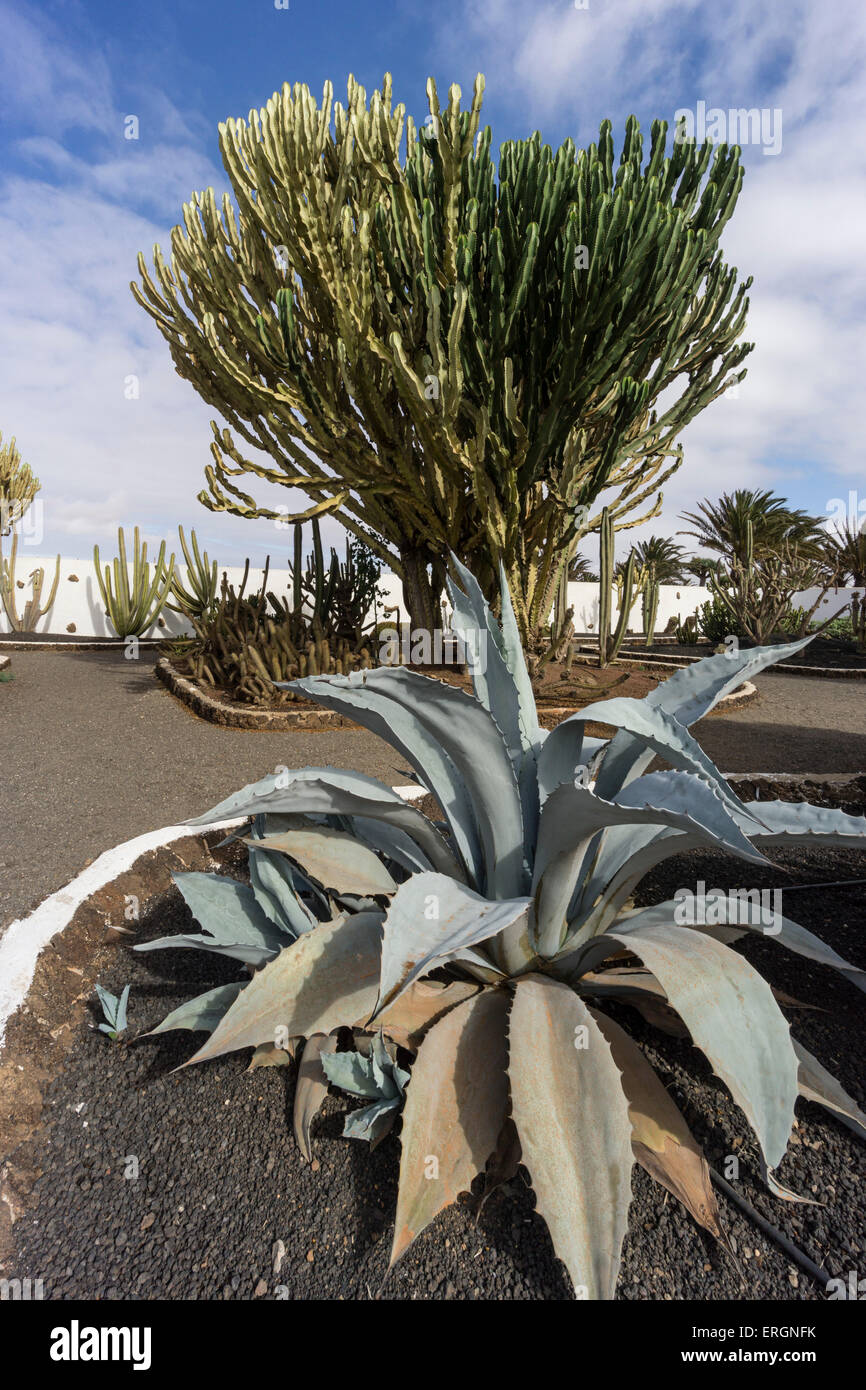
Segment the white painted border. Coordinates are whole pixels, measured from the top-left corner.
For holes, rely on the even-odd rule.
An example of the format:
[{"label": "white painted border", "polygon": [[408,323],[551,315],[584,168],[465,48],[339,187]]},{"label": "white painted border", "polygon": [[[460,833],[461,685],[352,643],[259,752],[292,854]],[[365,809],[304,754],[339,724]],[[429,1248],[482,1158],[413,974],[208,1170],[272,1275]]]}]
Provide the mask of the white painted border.
[{"label": "white painted border", "polygon": [[[178,839],[212,830],[228,830],[242,823],[247,818],[241,817],[204,826],[173,825],[140,835],[104,852],[66,885],[49,896],[24,918],[13,920],[0,938],[0,1049],[3,1045],[7,1021],[25,999],[32,983],[39,956],[56,934],[67,927],[78,908],[91,896],[130,869],[141,856],[150,851],[161,848]],[[407,802],[427,795],[426,789],[415,785],[393,787]]]}]

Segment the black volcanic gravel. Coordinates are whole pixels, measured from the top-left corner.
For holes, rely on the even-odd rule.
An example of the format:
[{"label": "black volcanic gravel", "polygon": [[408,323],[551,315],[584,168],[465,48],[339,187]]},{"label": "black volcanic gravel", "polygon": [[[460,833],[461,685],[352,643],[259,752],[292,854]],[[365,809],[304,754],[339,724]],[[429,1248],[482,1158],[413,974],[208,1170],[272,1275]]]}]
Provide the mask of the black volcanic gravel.
[{"label": "black volcanic gravel", "polygon": [[[174,1033],[126,1045],[114,1044],[83,1023],[64,1070],[49,1086],[42,1139],[42,1174],[32,1194],[34,1205],[15,1227],[19,1255],[4,1277],[43,1278],[48,1299],[176,1299],[569,1299],[571,1286],[535,1208],[525,1172],[489,1199],[477,1224],[468,1199],[441,1215],[386,1278],[398,1173],[399,1141],[393,1134],[375,1151],[340,1136],[346,1097],[331,1095],[314,1127],[314,1164],[303,1162],[290,1131],[295,1067],[247,1071],[248,1051],[173,1076],[170,1071],[193,1052],[201,1035]],[[717,1170],[732,1153],[741,1159],[739,1191],[833,1276],[864,1267],[865,1232],[861,1141],[824,1111],[800,1101],[794,1140],[779,1172],[781,1182],[824,1205],[795,1205],[772,1198],[760,1183],[755,1142],[745,1120],[696,1048],[653,1030],[630,1008],[610,1008],[645,1048]],[[630,1221],[617,1294],[618,1299],[816,1299],[821,1289],[722,1197],[718,1201],[737,1262],[700,1231],[681,1206],[635,1166]],[[741,948],[778,988],[821,1010],[788,1010],[793,1030],[862,1104],[863,1009],[861,992],[833,972],[795,957],[771,941],[757,938]],[[142,1033],[190,995],[237,977],[236,965],[198,952],[182,951],[136,955],[124,951],[102,983],[115,991],[131,982],[130,1025]],[[866,965],[862,887],[790,893],[783,910],[821,935],[852,962]],[[722,855],[692,854],[666,864],[643,884],[642,901],[658,901],[699,878],[722,888],[740,885],[743,871]],[[766,871],[766,886],[866,876],[866,854],[789,852],[776,856],[789,872]],[[189,914],[174,892],[155,902],[142,929],[143,937],[189,929]],[[274,1273],[274,1251],[286,1248],[278,1273]],[[750,866],[750,887],[764,883]]]}]

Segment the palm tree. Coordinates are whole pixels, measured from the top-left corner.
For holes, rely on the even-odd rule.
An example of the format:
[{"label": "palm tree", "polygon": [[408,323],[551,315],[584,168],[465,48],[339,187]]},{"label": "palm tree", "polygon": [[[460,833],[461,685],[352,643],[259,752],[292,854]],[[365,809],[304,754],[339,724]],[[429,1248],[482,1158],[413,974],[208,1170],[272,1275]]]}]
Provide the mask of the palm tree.
[{"label": "palm tree", "polygon": [[691,522],[696,529],[679,533],[696,537],[702,547],[732,557],[745,565],[748,546],[748,522],[752,523],[755,559],[762,558],[786,545],[805,557],[818,557],[826,543],[826,534],[821,530],[821,520],[800,509],[791,508],[786,500],[767,490],[737,489],[731,494],[724,494],[715,505],[706,500],[698,504],[697,512],[682,514],[682,519]]},{"label": "palm tree", "polygon": [[866,518],[859,527],[850,521],[846,521],[843,526],[836,528],[837,532],[836,536],[828,535],[826,545],[829,561],[836,566],[840,582],[849,582],[858,587],[866,587]]},{"label": "palm tree", "polygon": [[598,582],[598,575],[593,571],[587,558],[581,555],[575,555],[570,564],[568,574],[569,582]]},{"label": "palm tree", "polygon": [[655,536],[651,536],[635,545],[636,564],[639,570],[649,571],[653,581],[660,584],[682,583],[686,561],[686,551],[672,539]]},{"label": "palm tree", "polygon": [[687,576],[694,577],[699,585],[705,586],[711,573],[715,572],[718,568],[720,563],[718,559],[702,556],[698,556],[690,559],[684,564],[683,569]]}]

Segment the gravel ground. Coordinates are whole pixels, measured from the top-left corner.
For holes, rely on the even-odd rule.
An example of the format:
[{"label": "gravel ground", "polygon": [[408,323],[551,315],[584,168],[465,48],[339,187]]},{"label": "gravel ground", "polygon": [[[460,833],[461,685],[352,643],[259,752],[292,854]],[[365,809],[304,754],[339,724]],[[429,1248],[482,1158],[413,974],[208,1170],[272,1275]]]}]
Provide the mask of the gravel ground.
[{"label": "gravel ground", "polygon": [[[14,1227],[19,1251],[4,1277],[44,1278],[47,1298],[307,1299],[568,1299],[571,1288],[534,1206],[525,1171],[488,1201],[478,1221],[468,1198],[441,1215],[386,1278],[399,1160],[399,1140],[393,1135],[375,1151],[340,1137],[346,1097],[332,1095],[314,1127],[314,1163],[305,1164],[290,1133],[295,1067],[245,1073],[248,1052],[173,1076],[171,1070],[195,1051],[193,1035],[176,1033],[127,1045],[113,1044],[83,1023],[62,1072],[48,1088],[45,1127],[36,1137],[43,1174],[33,1192],[34,1208]],[[652,1030],[632,1009],[611,1009],[645,1048],[717,1169],[733,1154],[740,1159],[739,1191],[834,1277],[864,1267],[863,1147],[854,1135],[817,1107],[799,1103],[794,1139],[779,1172],[781,1182],[824,1205],[795,1205],[772,1199],[759,1181],[754,1140],[743,1117],[692,1044]],[[635,1167],[630,1221],[617,1298],[815,1300],[820,1289],[722,1197],[718,1200],[735,1259],[713,1244],[675,1200]],[[772,941],[757,939],[741,948],[775,985],[811,1007],[789,1010],[793,1031],[863,1104],[863,995],[835,973],[792,956]],[[233,963],[188,951],[137,956],[122,951],[103,983],[116,991],[131,981],[130,1021],[133,1032],[145,1031],[191,994],[237,977]],[[854,962],[866,966],[864,900],[860,889],[835,889],[792,893],[784,908]],[[843,852],[779,854],[782,869],[749,874],[752,887],[863,877],[866,856]],[[667,864],[644,882],[642,900],[656,901],[701,878],[720,887],[739,886],[741,875],[723,855],[693,854]],[[189,929],[189,915],[175,893],[156,902],[142,926],[143,937]],[[285,1251],[277,1274],[273,1268],[280,1241]],[[134,1156],[139,1176],[124,1177]]]}]

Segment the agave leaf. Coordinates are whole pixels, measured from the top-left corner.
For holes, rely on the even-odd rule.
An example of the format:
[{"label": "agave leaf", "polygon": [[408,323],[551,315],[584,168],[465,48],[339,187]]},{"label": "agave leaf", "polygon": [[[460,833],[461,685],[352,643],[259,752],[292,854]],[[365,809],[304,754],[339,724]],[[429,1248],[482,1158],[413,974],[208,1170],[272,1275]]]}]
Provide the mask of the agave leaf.
[{"label": "agave leaf", "polygon": [[248,847],[250,885],[257,901],[269,919],[295,939],[316,925],[316,918],[298,895],[291,864],[275,856],[259,852],[258,847],[262,842],[266,817],[257,817],[252,838],[243,837]]},{"label": "agave leaf", "polygon": [[361,773],[328,767],[312,768],[269,775],[232,795],[203,815],[186,822],[191,825],[204,825],[232,817],[285,812],[296,813],[361,815],[386,822],[404,830],[422,849],[436,869],[462,879],[464,871],[440,835],[420,812],[410,806],[387,785]]},{"label": "agave leaf", "polygon": [[153,1029],[145,1037],[177,1029],[212,1032],[236,997],[247,982],[242,981],[218,986],[184,1003],[170,1013]]},{"label": "agave leaf", "polygon": [[703,1051],[744,1112],[756,1134],[769,1169],[776,1169],[785,1153],[793,1123],[797,1084],[797,1063],[787,1023],[765,981],[744,958],[710,937],[683,926],[636,923],[632,918],[606,934],[635,952],[662,986],[672,1007],[681,1016],[696,1045]]},{"label": "agave leaf", "polygon": [[139,950],[157,949],[166,945],[194,945],[204,949],[228,948],[221,953],[233,954],[235,945],[259,948],[263,954],[258,959],[245,955],[235,957],[253,963],[267,959],[287,945],[287,936],[269,920],[257,902],[252,887],[229,877],[201,872],[181,872],[173,875],[173,879],[193,916],[212,941],[204,937],[171,937],[140,944],[132,949]]},{"label": "agave leaf", "polygon": [[565,985],[544,976],[527,975],[517,981],[510,1019],[508,1071],[511,1085],[512,1111],[526,1165],[537,1196],[537,1208],[549,1227],[555,1251],[566,1266],[578,1297],[613,1298],[627,1224],[633,1159],[628,1104],[610,1048],[586,1005]]},{"label": "agave leaf", "polygon": [[[644,704],[674,717],[681,726],[688,727],[704,716],[726,695],[770,665],[801,650],[813,639],[809,637],[793,643],[760,647],[708,657],[673,673],[645,697]],[[615,734],[604,757],[604,793],[611,797],[646,768],[652,760],[652,750],[647,751],[642,739],[621,729]]]},{"label": "agave leaf", "polygon": [[399,1112],[400,1097],[389,1099],[380,1098],[362,1109],[351,1112],[344,1118],[343,1137],[360,1139],[370,1143],[371,1149],[376,1147],[393,1127]]},{"label": "agave leaf", "polygon": [[350,834],[321,827],[313,829],[289,831],[246,843],[269,853],[282,853],[297,861],[306,874],[337,894],[356,894],[362,896],[389,895],[395,892],[397,886],[389,872],[374,853]]},{"label": "agave leaf", "polygon": [[465,643],[476,698],[491,715],[502,732],[519,788],[527,844],[534,844],[539,808],[537,758],[541,742],[535,702],[503,567],[500,562],[500,584],[502,615],[501,630],[493,618],[478,582],[453,553],[450,559],[462,586],[462,590],[448,577],[446,581],[453,608],[452,626]]},{"label": "agave leaf", "polygon": [[805,802],[795,803],[774,800],[745,803],[745,810],[751,814],[759,815],[766,829],[751,829],[747,831],[752,839],[759,840],[761,844],[789,846],[800,844],[817,847],[862,848],[866,834],[866,817],[849,815],[839,810],[817,806]]},{"label": "agave leaf", "polygon": [[396,1085],[385,1088],[374,1073],[371,1058],[367,1058],[356,1052],[337,1052],[322,1058],[323,1069],[330,1082],[353,1095],[374,1099],[386,1099],[393,1100],[398,1094]]},{"label": "agave leaf", "polygon": [[356,835],[373,849],[384,855],[411,873],[434,870],[434,866],[426,855],[409,835],[395,826],[364,816],[352,816],[351,821]]},{"label": "agave leaf", "polygon": [[705,658],[673,673],[646,697],[647,703],[671,714],[684,726],[690,726],[714,708],[721,698],[768,667],[802,650],[812,640],[810,636],[791,643],[768,645],[741,649],[735,654],[725,653]]},{"label": "agave leaf", "polygon": [[[835,969],[844,974],[861,990],[866,990],[866,972],[848,962],[811,932],[794,921],[780,914],[773,914],[772,924],[753,920],[756,911],[752,903],[742,898],[750,890],[739,890],[735,898],[730,894],[712,898],[713,914],[722,920],[715,925],[727,924],[744,928],[745,932],[763,936],[804,957]],[[677,922],[676,914],[683,905],[674,899],[624,915],[617,924],[625,919],[630,925],[664,923],[673,924]],[[691,929],[701,931],[701,925],[689,923]],[[717,935],[711,924],[706,930],[712,935]],[[759,906],[756,913],[762,914]]]},{"label": "agave leaf", "polygon": [[594,772],[599,754],[609,746],[609,740],[589,737],[584,734],[584,726],[581,720],[570,717],[559,724],[551,731],[541,750],[538,760],[538,774],[539,790],[542,803],[560,784],[573,782],[579,766],[586,767],[590,775]]},{"label": "agave leaf", "polygon": [[277,956],[253,977],[205,1044],[184,1066],[203,1061],[241,1048],[277,1041],[277,1030],[284,1030],[283,1037],[308,1036],[315,1033],[329,1033],[341,1025],[348,1025],[374,1007],[378,982],[382,914],[369,912],[318,925]]},{"label": "agave leaf", "polygon": [[[274,959],[279,953],[279,948],[258,946],[242,943],[221,944],[205,934],[193,935],[178,934],[135,945],[132,949],[139,952],[167,949],[197,949],[228,957],[255,967],[261,966]],[[283,944],[290,944],[286,937],[282,937]]]},{"label": "agave leaf", "polygon": [[[698,773],[713,785],[729,809],[748,820],[750,815],[757,829],[761,824],[760,817],[746,812],[742,802],[730,789],[723,776],[689,733],[674,717],[642,700],[622,696],[589,705],[572,718],[585,722],[591,719],[624,730],[642,741],[645,746],[663,758],[677,770]],[[609,749],[602,761],[596,783],[596,792],[600,797],[609,798],[620,792],[623,784],[608,771]]]},{"label": "agave leaf", "polygon": [[506,1116],[508,1088],[506,1074],[506,1028],[508,1000],[503,991],[484,991],[458,1005],[435,1023],[423,1041],[414,1064],[403,1113],[399,1186],[394,1239],[391,1254],[392,1265],[443,1208],[454,1202],[461,1191],[467,1190],[494,1150]]},{"label": "agave leaf", "polygon": [[525,888],[523,821],[517,782],[501,732],[488,711],[464,691],[404,668],[383,667],[342,676],[305,678],[288,684],[325,706],[345,712],[404,754],[442,805],[455,840],[481,891],[497,897],[515,897]]},{"label": "agave leaf", "polygon": [[[725,849],[752,862],[766,863],[764,856],[752,846],[711,786],[697,777],[681,773],[663,773],[643,778],[630,793],[635,800],[622,805],[604,800],[587,786],[564,783],[548,796],[542,809],[533,883],[536,893],[536,938],[541,955],[553,955],[562,947],[567,928],[567,917],[574,913],[579,924],[582,903],[593,906],[621,866],[630,863],[629,845],[633,843],[636,829],[643,824],[677,829],[706,844]],[[608,857],[592,840],[598,831],[612,827],[624,827]],[[594,870],[584,886],[583,866],[588,861],[594,861]],[[645,791],[638,790],[644,782],[648,784]]]},{"label": "agave leaf", "polygon": [[719,1222],[719,1214],[707,1163],[702,1149],[693,1137],[683,1116],[641,1050],[622,1028],[607,1016],[590,1009],[591,1014],[609,1045],[614,1060],[621,1073],[621,1083],[627,1099],[632,1127],[632,1147],[635,1158],[651,1176],[681,1201],[697,1222],[720,1240],[724,1239]]},{"label": "agave leaf", "polygon": [[338,1038],[319,1034],[307,1038],[301,1057],[296,1085],[293,1112],[293,1125],[296,1141],[307,1162],[312,1162],[311,1135],[311,1125],[327,1094],[328,1088],[328,1079],[325,1073],[322,1060],[323,1056],[335,1052]]},{"label": "agave leaf", "polygon": [[[416,1051],[425,1033],[435,1021],[452,1008],[478,992],[479,986],[469,981],[457,980],[449,984],[436,980],[417,980],[377,1016],[377,1024],[394,1042],[410,1051]],[[366,1020],[358,1020],[359,1024]]]},{"label": "agave leaf", "polygon": [[397,889],[385,917],[383,931],[380,993],[376,1008],[376,1016],[427,971],[453,957],[464,948],[476,945],[497,935],[516,922],[526,918],[532,899],[524,898],[491,902],[445,875],[428,873],[414,875]]},{"label": "agave leaf", "polygon": [[257,902],[251,887],[228,877],[200,872],[185,872],[173,875],[174,881],[193,915],[207,934],[179,934],[136,944],[133,948],[137,953],[163,949],[192,948],[227,956],[255,966],[263,964],[274,957],[287,943],[288,938],[266,916]]},{"label": "agave leaf", "polygon": [[803,1098],[818,1104],[831,1111],[859,1137],[866,1139],[866,1115],[841,1085],[797,1039],[791,1039],[798,1061],[798,1092]]},{"label": "agave leaf", "polygon": [[[452,552],[450,561],[462,585],[462,592],[448,575],[446,583],[453,610],[453,628],[467,644],[475,696],[493,716],[505,736],[510,749],[537,752],[541,742],[535,701],[514,614],[504,569],[500,562],[501,627],[496,624],[479,584],[472,574]],[[473,661],[476,634],[481,637],[481,661]]]}]

